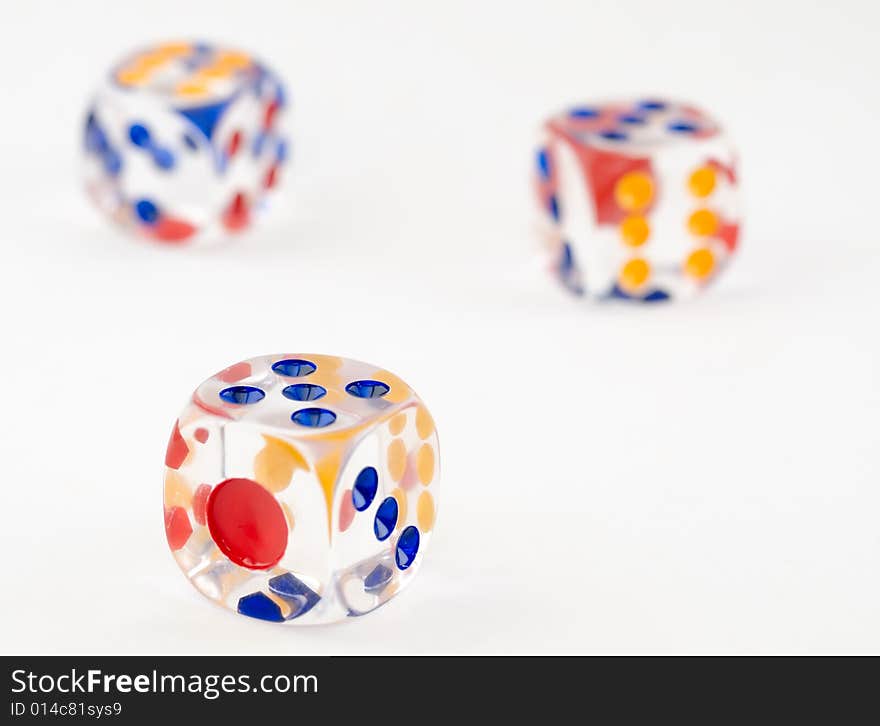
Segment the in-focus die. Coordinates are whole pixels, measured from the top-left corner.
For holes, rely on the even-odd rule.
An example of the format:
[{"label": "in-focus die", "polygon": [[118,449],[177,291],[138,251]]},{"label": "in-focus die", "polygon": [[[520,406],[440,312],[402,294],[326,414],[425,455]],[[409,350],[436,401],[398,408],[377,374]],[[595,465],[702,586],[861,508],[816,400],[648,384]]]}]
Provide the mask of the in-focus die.
[{"label": "in-focus die", "polygon": [[566,287],[576,293],[601,298],[619,298],[649,302],[665,300],[701,289],[722,271],[736,251],[740,225],[737,197],[736,155],[716,122],[694,107],[660,100],[599,104],[574,107],[547,120],[536,159],[538,196],[544,215],[553,268]]},{"label": "in-focus die", "polygon": [[270,621],[308,624],[330,622],[372,611],[407,585],[421,565],[434,525],[439,468],[437,436],[431,415],[416,395],[399,377],[366,363],[324,355],[282,354],[250,359],[227,368],[200,385],[175,424],[166,454],[164,510],[167,539],[176,561],[195,587],[209,598],[244,615]]},{"label": "in-focus die", "polygon": [[86,188],[101,210],[122,226],[153,239],[168,243],[186,243],[216,240],[247,227],[264,204],[268,193],[277,186],[288,149],[283,130],[285,94],[281,81],[264,66],[243,52],[195,43],[169,43],[133,53],[112,68],[98,90],[86,118],[84,139]]}]

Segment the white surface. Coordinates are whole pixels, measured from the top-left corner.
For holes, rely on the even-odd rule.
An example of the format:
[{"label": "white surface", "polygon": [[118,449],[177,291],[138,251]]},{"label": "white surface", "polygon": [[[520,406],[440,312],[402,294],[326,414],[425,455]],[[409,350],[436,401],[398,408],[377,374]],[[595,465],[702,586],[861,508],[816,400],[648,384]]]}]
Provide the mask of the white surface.
[{"label": "white surface", "polygon": [[[2,374],[2,651],[15,653],[150,652],[199,653],[880,651],[880,475],[877,185],[877,3],[711,2],[479,3],[445,2],[15,3],[0,25],[0,78],[4,101],[0,151]],[[437,534],[418,580],[384,609],[345,625],[312,629],[280,628],[237,617],[207,603],[181,576],[165,545],[160,502],[162,461],[170,426],[193,386],[225,364],[279,349],[318,350],[380,363],[405,378],[430,405],[439,426],[444,471]],[[577,99],[646,93],[693,99],[725,121],[742,150],[746,221],[742,254],[719,285],[692,303],[646,308],[578,304],[532,264],[531,145],[541,116]],[[289,82],[295,102],[294,166],[284,193],[289,204],[246,240],[208,251],[176,252],[122,238],[87,206],[76,177],[82,109],[98,75],[119,55],[140,42],[195,35],[258,50]]]}]

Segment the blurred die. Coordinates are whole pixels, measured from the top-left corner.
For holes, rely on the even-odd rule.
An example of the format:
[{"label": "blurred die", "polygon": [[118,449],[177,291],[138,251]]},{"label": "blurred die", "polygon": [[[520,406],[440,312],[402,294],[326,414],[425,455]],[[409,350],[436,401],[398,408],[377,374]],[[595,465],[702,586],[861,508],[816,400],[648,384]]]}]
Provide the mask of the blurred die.
[{"label": "blurred die", "polygon": [[283,84],[271,71],[244,52],[197,43],[174,42],[131,53],[108,72],[88,111],[85,124],[86,188],[100,209],[124,228],[157,241],[174,244],[214,241],[248,227],[265,202],[268,193],[278,185],[288,149],[282,126],[286,102]]},{"label": "blurred die", "polygon": [[549,119],[544,126],[542,142],[536,157],[537,191],[546,226],[545,233],[551,253],[553,270],[566,287],[578,295],[652,302],[688,295],[705,287],[725,268],[737,249],[740,226],[735,152],[715,121],[692,106],[654,99],[642,101],[576,106]]}]

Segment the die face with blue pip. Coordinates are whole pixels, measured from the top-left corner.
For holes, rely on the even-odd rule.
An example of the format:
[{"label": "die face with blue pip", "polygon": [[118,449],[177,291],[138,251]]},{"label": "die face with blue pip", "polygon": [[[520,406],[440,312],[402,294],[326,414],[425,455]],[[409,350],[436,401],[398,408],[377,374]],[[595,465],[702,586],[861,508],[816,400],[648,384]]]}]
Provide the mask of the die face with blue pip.
[{"label": "die face with blue pip", "polygon": [[111,69],[98,90],[86,116],[84,132],[86,190],[100,209],[120,225],[141,235],[167,244],[189,244],[218,240],[248,227],[279,183],[289,147],[284,131],[286,96],[280,79],[268,69],[245,53],[198,43],[174,42],[149,48],[130,54]]},{"label": "die face with blue pip", "polygon": [[409,386],[391,372],[357,361],[324,355],[289,353],[254,358],[228,367],[200,385],[174,425],[165,460],[164,511],[167,540],[176,561],[193,585],[208,598],[243,615],[278,623],[311,624],[332,622],[366,613],[388,601],[411,581],[422,562],[434,529],[439,468],[437,436],[431,414]]},{"label": "die face with blue pip", "polygon": [[571,292],[596,298],[656,302],[689,295],[707,286],[727,265],[737,249],[740,226],[736,154],[717,122],[695,107],[659,99],[636,101],[587,104],[569,108],[549,119],[543,127],[541,143],[536,154],[536,185],[553,272]]}]

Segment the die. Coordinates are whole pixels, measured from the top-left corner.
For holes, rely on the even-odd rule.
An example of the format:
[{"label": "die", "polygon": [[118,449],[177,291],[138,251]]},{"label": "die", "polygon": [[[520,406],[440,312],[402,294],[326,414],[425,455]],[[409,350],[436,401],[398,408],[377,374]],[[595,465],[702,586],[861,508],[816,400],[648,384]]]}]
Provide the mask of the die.
[{"label": "die", "polygon": [[197,43],[173,42],[134,52],[113,67],[97,91],[87,113],[84,131],[86,189],[101,211],[124,228],[154,240],[171,244],[190,244],[216,241],[247,227],[266,204],[267,195],[278,185],[288,149],[283,127],[286,102],[284,87],[276,75],[244,52]]},{"label": "die", "polygon": [[273,622],[303,624],[326,623],[364,614],[388,601],[408,584],[420,567],[434,528],[439,460],[437,436],[432,417],[415,393],[397,376],[370,364],[332,356],[297,353],[263,356],[232,365],[200,384],[174,425],[165,458],[164,513],[167,540],[176,561],[193,585],[210,599],[241,614]]},{"label": "die", "polygon": [[703,288],[725,268],[737,249],[740,227],[736,154],[716,121],[693,106],[656,99],[639,101],[576,106],[554,116],[545,123],[536,157],[536,186],[552,270],[571,292],[596,298],[655,302],[689,295]]}]

